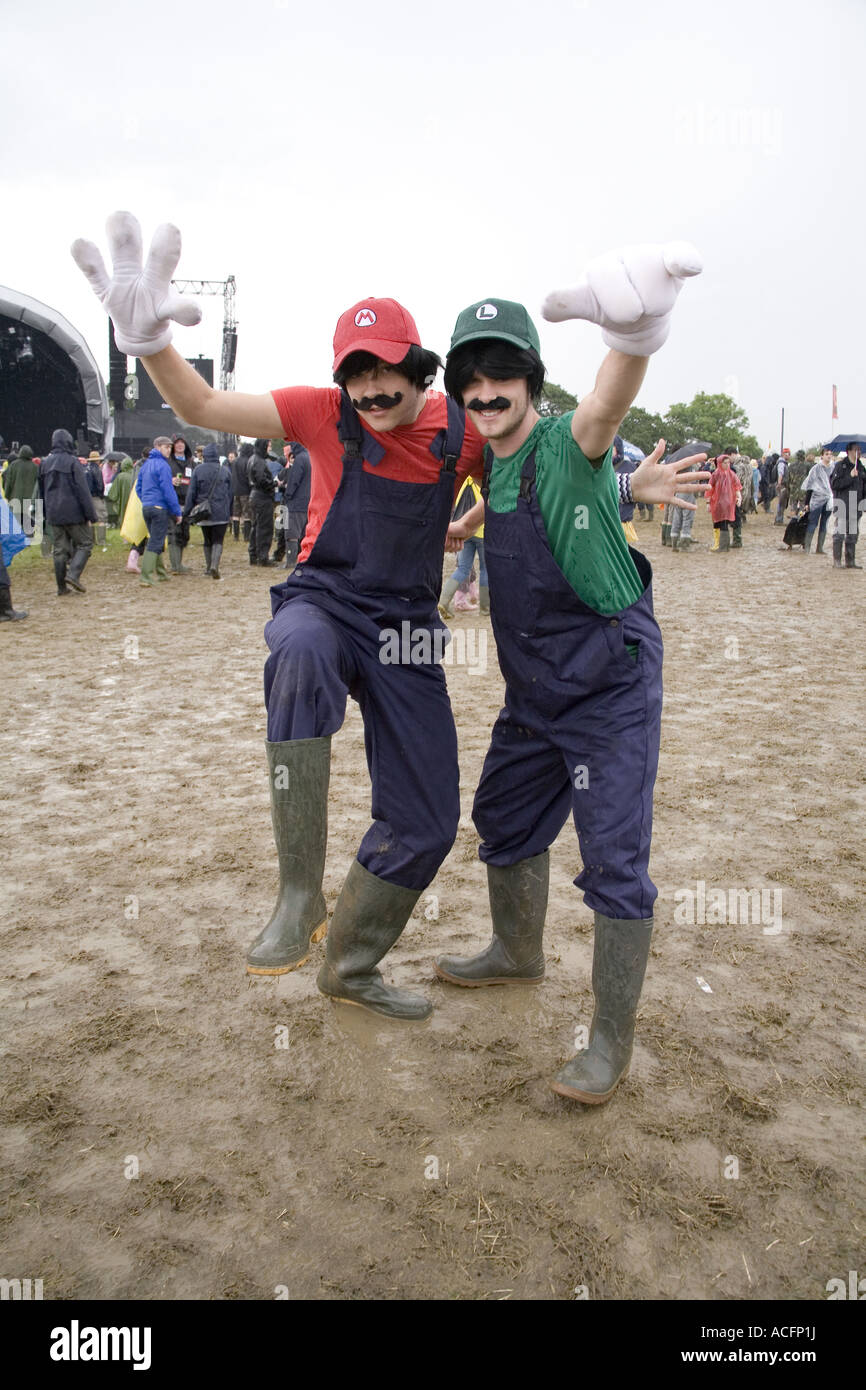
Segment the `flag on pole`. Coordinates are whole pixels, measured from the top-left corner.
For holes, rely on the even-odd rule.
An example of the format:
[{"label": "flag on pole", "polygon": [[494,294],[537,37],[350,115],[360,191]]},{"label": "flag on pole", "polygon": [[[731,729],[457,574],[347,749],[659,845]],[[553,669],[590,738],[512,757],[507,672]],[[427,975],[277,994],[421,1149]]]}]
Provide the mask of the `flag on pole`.
[{"label": "flag on pole", "polygon": [[836,385],[833,385],[832,390],[832,420],[838,420],[837,397],[837,389]]}]

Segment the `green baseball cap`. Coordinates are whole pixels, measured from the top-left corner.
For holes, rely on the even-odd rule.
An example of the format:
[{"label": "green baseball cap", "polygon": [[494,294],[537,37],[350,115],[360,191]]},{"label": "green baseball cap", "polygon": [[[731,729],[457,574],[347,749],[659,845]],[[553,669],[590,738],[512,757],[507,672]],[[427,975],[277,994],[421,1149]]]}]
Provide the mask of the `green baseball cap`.
[{"label": "green baseball cap", "polygon": [[461,312],[456,322],[450,345],[449,352],[469,341],[479,339],[503,339],[523,349],[533,349],[540,357],[540,342],[537,330],[525,307],[518,303],[500,299],[487,299],[473,304]]}]

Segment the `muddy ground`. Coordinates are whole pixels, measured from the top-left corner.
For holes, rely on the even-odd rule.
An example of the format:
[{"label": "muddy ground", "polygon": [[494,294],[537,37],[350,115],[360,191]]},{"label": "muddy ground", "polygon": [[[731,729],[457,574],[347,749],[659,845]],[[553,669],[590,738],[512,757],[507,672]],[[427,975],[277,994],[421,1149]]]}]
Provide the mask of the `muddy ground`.
[{"label": "muddy ground", "polygon": [[[781,554],[770,516],[750,519],[743,552],[711,556],[703,507],[699,551],[684,557],[661,548],[657,523],[637,525],[655,570],[655,602],[666,643],[666,701],[651,871],[660,894],[632,1074],[607,1107],[585,1108],[553,1095],[547,1083],[590,1018],[591,915],[571,883],[581,864],[570,824],[553,847],[544,984],[534,992],[460,991],[432,981],[433,954],[476,949],[489,937],[485,880],[469,810],[502,687],[486,620],[462,615],[452,627],[488,633],[488,669],[453,665],[448,676],[461,745],[463,819],[451,857],[424,898],[385,970],[396,983],[426,988],[436,1007],[430,1023],[400,1026],[322,999],[314,985],[322,946],[296,974],[253,982],[244,972],[245,950],[271,912],[276,881],[263,750],[262,669],[268,582],[230,541],[219,586],[198,573],[147,592],[125,573],[117,551],[94,555],[84,597],[56,599],[49,561],[30,553],[12,565],[14,602],[31,610],[27,623],[0,627],[3,702],[0,1276],[43,1279],[45,1298],[340,1299],[574,1299],[822,1299],[828,1280],[864,1268],[863,1158],[864,644],[866,573],[833,571],[829,559]],[[331,908],[370,815],[360,716],[353,704],[334,748],[326,892]],[[699,882],[711,890],[766,890],[764,922],[681,921]]]}]

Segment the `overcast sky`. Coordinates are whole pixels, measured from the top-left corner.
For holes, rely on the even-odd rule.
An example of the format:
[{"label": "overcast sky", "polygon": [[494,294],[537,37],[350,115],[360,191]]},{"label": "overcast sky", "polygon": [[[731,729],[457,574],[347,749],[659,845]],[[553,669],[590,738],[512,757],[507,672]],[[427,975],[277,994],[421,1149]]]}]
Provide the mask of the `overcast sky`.
[{"label": "overcast sky", "polygon": [[[54,306],[83,333],[107,378],[106,318],[68,252],[80,234],[105,246],[104,219],[117,207],[136,212],[148,238],[159,221],[176,222],[185,241],[178,276],[237,280],[238,390],[329,383],[333,327],[342,310],[365,295],[395,296],[414,313],[425,345],[445,354],[456,314],[465,304],[492,295],[524,301],[537,319],[549,377],[581,396],[589,389],[605,348],[594,325],[542,323],[537,309],[547,291],[574,282],[589,257],[625,242],[689,238],[704,255],[705,271],[680,294],[670,340],[652,362],[638,405],[661,411],[701,390],[735,394],[763,447],[779,447],[779,411],[786,406],[786,445],[813,444],[831,430],[831,386],[839,386],[839,428],[866,432],[866,363],[864,359],[864,101],[861,69],[866,46],[866,0],[655,0],[465,0],[302,3],[298,0],[146,0],[134,5],[94,0],[79,8],[56,0],[1,0],[4,46],[0,174],[2,201],[0,281]],[[212,299],[199,329],[175,329],[175,343],[184,354],[219,356],[223,302]]]}]

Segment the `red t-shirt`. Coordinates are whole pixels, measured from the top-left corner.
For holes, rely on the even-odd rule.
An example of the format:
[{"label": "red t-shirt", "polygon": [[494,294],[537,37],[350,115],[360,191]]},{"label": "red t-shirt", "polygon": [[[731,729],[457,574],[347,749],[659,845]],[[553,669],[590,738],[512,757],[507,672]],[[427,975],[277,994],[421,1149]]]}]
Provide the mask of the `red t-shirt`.
[{"label": "red t-shirt", "polygon": [[[276,404],[287,440],[294,440],[306,446],[311,458],[311,492],[306,532],[299,556],[299,563],[308,558],[341,481],[343,448],[338,438],[336,426],[340,415],[341,392],[339,388],[302,387],[278,388],[271,393]],[[374,467],[364,460],[364,470],[386,478],[421,483],[436,482],[442,465],[430,451],[430,444],[438,432],[447,425],[447,407],[445,394],[431,391],[420,415],[412,424],[386,432],[367,431],[384,446],[386,452],[380,463]],[[456,472],[456,489],[469,472],[480,477],[483,471],[483,441],[467,418],[465,438]]]}]

